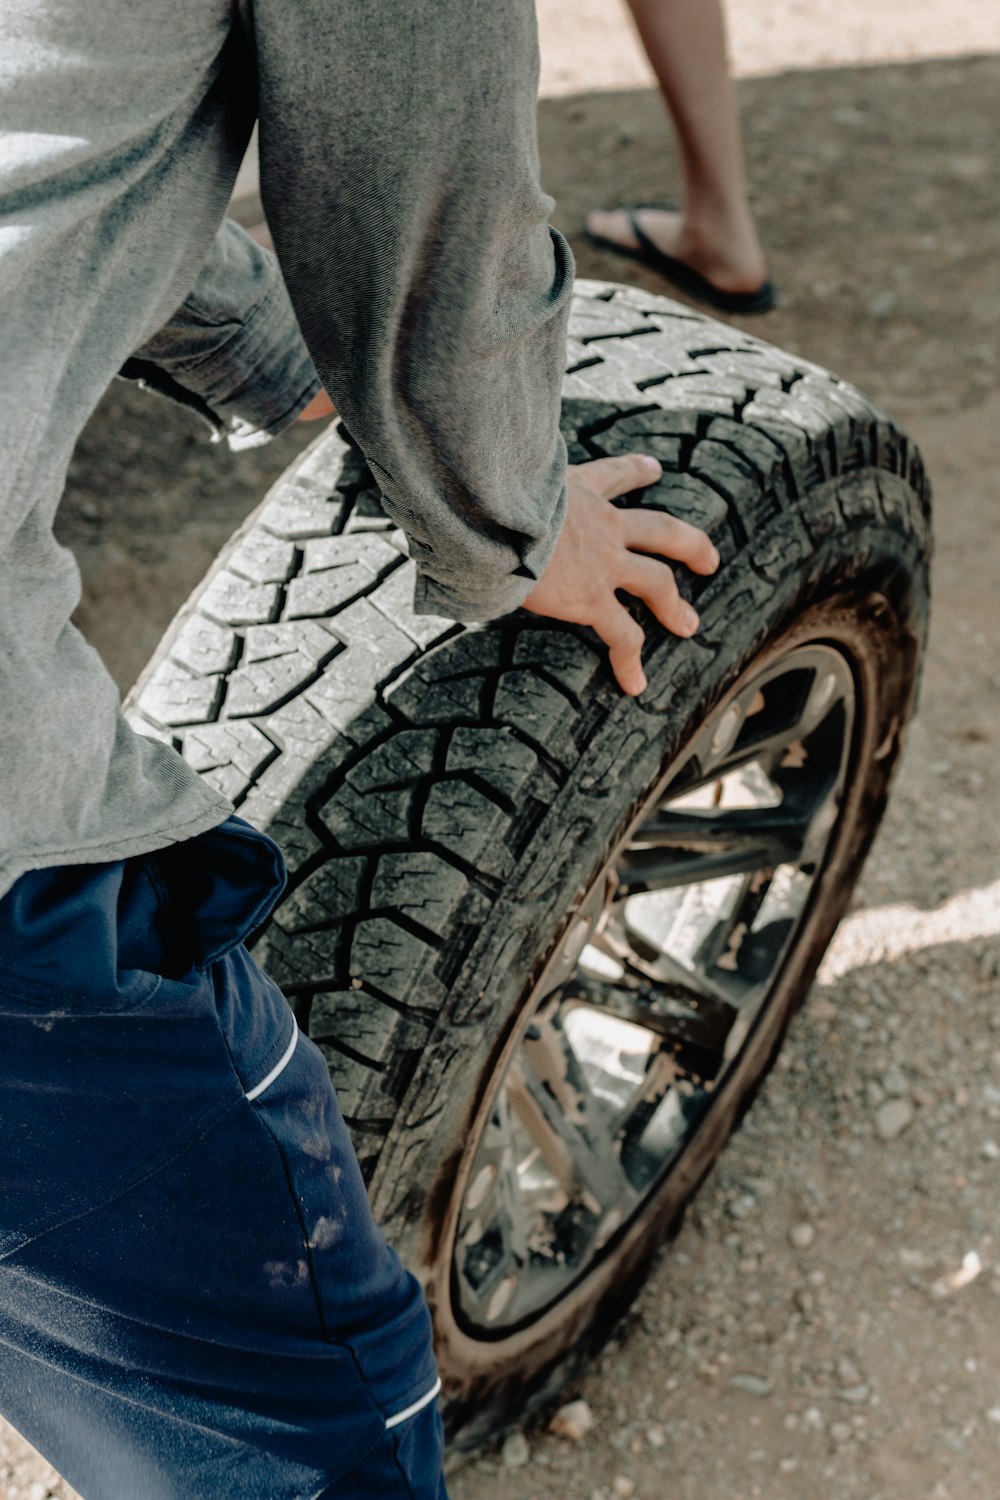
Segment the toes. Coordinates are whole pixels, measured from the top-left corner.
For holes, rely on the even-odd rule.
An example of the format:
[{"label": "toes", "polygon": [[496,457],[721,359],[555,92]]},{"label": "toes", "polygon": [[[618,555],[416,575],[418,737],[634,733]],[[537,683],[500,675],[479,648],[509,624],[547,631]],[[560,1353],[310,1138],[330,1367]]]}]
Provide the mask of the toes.
[{"label": "toes", "polygon": [[629,249],[638,249],[639,245],[631,228],[628,215],[624,210],[595,210],[588,214],[586,220],[586,227],[591,234]]}]

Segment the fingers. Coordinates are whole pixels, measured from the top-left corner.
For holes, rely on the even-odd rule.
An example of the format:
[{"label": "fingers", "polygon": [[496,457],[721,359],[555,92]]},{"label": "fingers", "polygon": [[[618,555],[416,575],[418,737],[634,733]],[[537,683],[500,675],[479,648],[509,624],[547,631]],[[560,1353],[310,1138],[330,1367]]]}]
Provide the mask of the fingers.
[{"label": "fingers", "polygon": [[608,500],[616,498],[655,482],[662,475],[662,468],[658,461],[649,455],[631,454],[625,456],[593,460],[579,467],[577,471],[585,474],[588,485],[599,497]]},{"label": "fingers", "polygon": [[684,563],[694,571],[704,575],[713,573],[719,565],[719,554],[707,534],[691,524],[676,517],[655,511],[638,509],[621,512],[625,536],[625,545],[631,549],[654,554]]},{"label": "fingers", "polygon": [[671,632],[682,637],[689,637],[698,630],[699,618],[695,610],[680,596],[674,576],[669,567],[653,558],[634,554],[628,569],[622,576],[619,586],[643,600],[660,623]]},{"label": "fingers", "polygon": [[645,690],[647,681],[641,662],[641,653],[644,642],[644,633],[642,628],[619,602],[613,598],[600,615],[592,621],[593,628],[609,648],[609,663],[619,685],[627,695],[636,696]]}]

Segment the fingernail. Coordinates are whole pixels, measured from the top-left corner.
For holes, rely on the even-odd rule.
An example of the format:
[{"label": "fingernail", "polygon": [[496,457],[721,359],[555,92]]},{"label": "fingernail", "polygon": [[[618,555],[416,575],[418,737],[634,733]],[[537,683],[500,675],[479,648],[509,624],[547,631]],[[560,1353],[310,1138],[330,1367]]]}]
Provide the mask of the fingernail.
[{"label": "fingernail", "polygon": [[699,617],[695,610],[687,606],[684,611],[684,623],[687,630],[692,634],[696,632],[700,623]]},{"label": "fingernail", "polygon": [[661,466],[658,460],[648,455],[642,455],[641,460],[644,470],[649,474],[651,478],[658,478],[661,472]]},{"label": "fingernail", "polygon": [[717,549],[713,545],[711,553],[711,564],[713,569],[717,569],[721,562],[721,558]]}]

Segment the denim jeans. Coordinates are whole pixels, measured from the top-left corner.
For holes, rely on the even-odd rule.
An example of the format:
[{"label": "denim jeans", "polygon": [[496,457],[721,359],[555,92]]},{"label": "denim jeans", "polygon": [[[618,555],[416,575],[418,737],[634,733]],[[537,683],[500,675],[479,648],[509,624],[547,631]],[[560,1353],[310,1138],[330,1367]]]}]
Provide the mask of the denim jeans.
[{"label": "denim jeans", "polygon": [[78,865],[24,874],[0,905],[0,1025],[4,1041],[0,1106],[0,1409],[88,1500],[269,1500],[327,1496],[445,1500],[429,1314],[419,1289],[373,1223],[356,1160],[320,1053],[297,1029],[285,1000],[242,945],[266,914],[284,883],[281,858],[271,841],[234,817],[211,832],[153,855],[100,865]]}]

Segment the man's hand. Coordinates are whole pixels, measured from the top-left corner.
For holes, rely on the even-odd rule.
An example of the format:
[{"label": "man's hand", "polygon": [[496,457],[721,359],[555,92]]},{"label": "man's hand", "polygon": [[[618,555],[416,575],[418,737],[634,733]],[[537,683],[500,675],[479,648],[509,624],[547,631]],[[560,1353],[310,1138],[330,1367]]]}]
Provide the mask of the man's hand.
[{"label": "man's hand", "polygon": [[645,632],[615,595],[618,588],[643,600],[664,627],[683,638],[694,634],[700,622],[695,611],[681,598],[671,569],[660,559],[677,560],[700,574],[711,574],[719,566],[719,555],[708,536],[693,525],[658,511],[616,508],[610,500],[656,481],[662,472],[660,464],[649,456],[631,455],[570,466],[567,473],[568,498],[565,524],[549,563],[537,585],[524,602],[524,608],[541,615],[591,626],[609,647],[611,669],[624,692],[635,697],[647,687],[640,659]]}]

